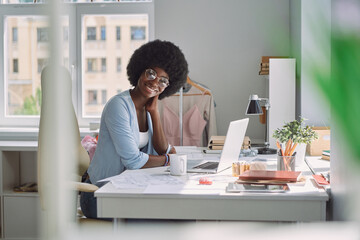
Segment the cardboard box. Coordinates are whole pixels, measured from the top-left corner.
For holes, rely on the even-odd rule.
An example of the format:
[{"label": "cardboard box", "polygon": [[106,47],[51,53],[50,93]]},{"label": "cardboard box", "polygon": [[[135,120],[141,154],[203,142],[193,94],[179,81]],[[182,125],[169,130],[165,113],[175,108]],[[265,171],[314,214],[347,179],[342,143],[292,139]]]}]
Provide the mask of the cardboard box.
[{"label": "cardboard box", "polygon": [[307,145],[307,154],[311,156],[321,156],[323,150],[330,150],[330,127],[313,127],[313,131],[314,129],[316,131],[318,135],[318,139],[314,140],[312,143]]}]

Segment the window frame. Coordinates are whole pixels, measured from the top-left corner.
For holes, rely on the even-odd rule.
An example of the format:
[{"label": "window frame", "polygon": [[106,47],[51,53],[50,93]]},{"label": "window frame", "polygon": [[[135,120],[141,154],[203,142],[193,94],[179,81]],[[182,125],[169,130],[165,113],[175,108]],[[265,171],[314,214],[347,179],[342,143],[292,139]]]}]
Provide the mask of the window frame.
[{"label": "window frame", "polygon": [[[129,2],[95,3],[66,3],[67,13],[61,13],[69,18],[69,60],[69,70],[72,77],[72,95],[74,108],[77,115],[80,127],[89,127],[89,122],[99,121],[100,117],[82,117],[82,102],[83,98],[82,93],[82,76],[86,69],[82,69],[83,64],[82,61],[82,40],[81,32],[84,31],[81,20],[83,15],[105,15],[128,14],[148,14],[148,27],[149,41],[154,40],[154,1],[149,2]],[[0,104],[0,127],[38,127],[39,123],[39,116],[5,116],[6,107],[5,105],[8,101],[8,92],[5,85],[5,79],[7,79],[7,74],[8,64],[3,57],[0,57],[0,70],[3,74],[0,75],[0,97],[3,101],[3,104]],[[5,35],[0,40],[0,56],[6,55],[5,42],[7,45],[7,38],[8,34],[12,34],[11,29],[5,32],[5,17],[10,16],[19,16],[34,15],[47,16],[47,6],[44,4],[2,4],[0,10],[0,31]]]},{"label": "window frame", "polygon": [[9,62],[4,61],[4,56],[7,56],[7,49],[4,44],[7,43],[8,34],[12,34],[11,31],[6,31],[5,26],[5,18],[13,16],[46,16],[46,7],[41,4],[35,5],[26,4],[22,5],[16,4],[2,4],[0,10],[0,32],[3,33],[4,37],[0,38],[0,72],[3,74],[0,74],[0,97],[3,103],[4,104],[0,104],[0,127],[38,127],[39,121],[39,116],[6,116],[6,108],[5,103],[9,102],[8,101],[8,92],[5,85],[6,83],[5,81],[8,77],[7,69],[9,69]]}]

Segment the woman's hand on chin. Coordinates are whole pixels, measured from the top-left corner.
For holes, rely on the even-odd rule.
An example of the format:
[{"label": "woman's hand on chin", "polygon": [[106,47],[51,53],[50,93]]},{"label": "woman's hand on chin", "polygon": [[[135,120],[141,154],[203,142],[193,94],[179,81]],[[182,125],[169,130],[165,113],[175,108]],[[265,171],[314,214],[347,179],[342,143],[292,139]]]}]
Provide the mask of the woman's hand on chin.
[{"label": "woman's hand on chin", "polygon": [[147,102],[145,106],[146,111],[150,112],[148,113],[153,113],[154,111],[158,111],[158,99],[159,95],[156,96],[151,98],[147,101]]}]

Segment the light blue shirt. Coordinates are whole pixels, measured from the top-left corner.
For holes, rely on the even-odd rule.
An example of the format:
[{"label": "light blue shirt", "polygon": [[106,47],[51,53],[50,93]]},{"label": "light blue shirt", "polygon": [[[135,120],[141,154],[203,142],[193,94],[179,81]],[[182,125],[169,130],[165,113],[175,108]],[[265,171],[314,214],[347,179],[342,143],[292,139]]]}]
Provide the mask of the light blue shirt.
[{"label": "light blue shirt", "polygon": [[[138,169],[144,166],[149,158],[149,154],[154,155],[158,155],[153,146],[152,142],[153,128],[150,114],[147,111],[147,118],[149,137],[149,141],[146,146],[139,150],[139,130],[137,116],[135,106],[131,98],[129,89],[111,98],[104,107],[101,118],[99,137],[95,153],[88,170],[90,180],[93,184],[102,179],[117,175],[128,169]],[[168,152],[169,151],[171,147],[169,145]]]}]

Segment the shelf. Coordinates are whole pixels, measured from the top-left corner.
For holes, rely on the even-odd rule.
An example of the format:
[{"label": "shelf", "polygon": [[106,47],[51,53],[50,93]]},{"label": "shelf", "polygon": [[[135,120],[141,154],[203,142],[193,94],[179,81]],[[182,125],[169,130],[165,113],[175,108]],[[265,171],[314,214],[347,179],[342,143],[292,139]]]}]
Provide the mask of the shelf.
[{"label": "shelf", "polygon": [[12,197],[16,196],[17,197],[39,197],[39,193],[37,192],[16,192],[9,190],[7,190],[3,192],[3,196],[6,197],[10,197],[8,196]]},{"label": "shelf", "polygon": [[7,239],[32,239],[39,238],[40,234],[40,217],[41,213],[40,200],[37,196],[18,197],[18,194],[13,196],[4,196],[3,199],[4,210],[3,237]]},{"label": "shelf", "polygon": [[41,210],[40,205],[40,198],[38,192],[14,192],[13,188],[21,184],[31,182],[37,182],[37,141],[0,141],[0,171],[1,175],[0,180],[0,201],[1,206],[0,229],[0,238],[11,239],[34,239],[39,237],[39,222]]},{"label": "shelf", "polygon": [[13,192],[13,188],[21,184],[31,182],[37,182],[37,152],[33,151],[2,151],[0,156],[2,164],[2,191],[7,193]]},{"label": "shelf", "polygon": [[0,141],[0,150],[3,151],[37,151],[38,147],[38,145],[37,141]]}]

